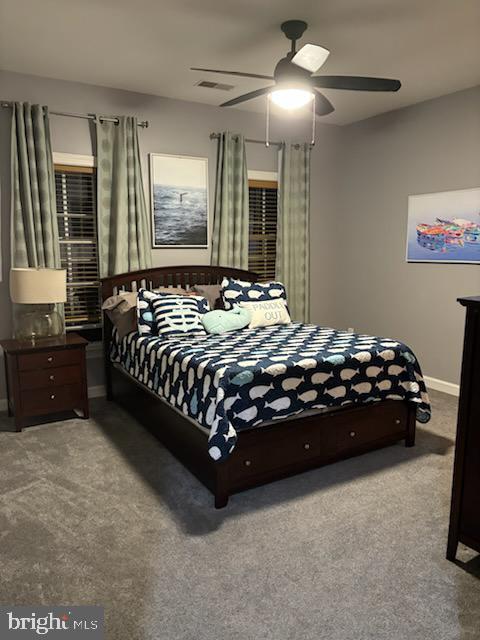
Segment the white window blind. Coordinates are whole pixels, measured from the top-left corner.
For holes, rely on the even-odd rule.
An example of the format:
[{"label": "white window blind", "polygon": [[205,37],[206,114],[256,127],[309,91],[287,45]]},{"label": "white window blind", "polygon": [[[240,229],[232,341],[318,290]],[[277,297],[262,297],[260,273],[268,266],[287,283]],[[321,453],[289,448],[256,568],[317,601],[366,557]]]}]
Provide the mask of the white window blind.
[{"label": "white window blind", "polygon": [[277,182],[265,180],[249,180],[249,262],[248,269],[258,274],[260,281],[274,280],[275,276],[276,246],[277,232]]},{"label": "white window blind", "polygon": [[55,169],[56,198],[61,258],[61,266],[67,271],[67,301],[65,305],[65,324],[67,329],[92,329],[101,327],[101,311],[97,235],[96,198],[96,171],[90,167],[70,166],[56,164]]}]

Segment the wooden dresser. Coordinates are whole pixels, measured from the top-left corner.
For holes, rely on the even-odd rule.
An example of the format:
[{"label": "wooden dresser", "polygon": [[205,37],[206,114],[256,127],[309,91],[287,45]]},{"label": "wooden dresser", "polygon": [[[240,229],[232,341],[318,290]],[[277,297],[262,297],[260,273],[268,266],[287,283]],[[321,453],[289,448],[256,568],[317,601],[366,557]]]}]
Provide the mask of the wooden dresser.
[{"label": "wooden dresser", "polygon": [[78,409],[82,411],[83,417],[88,418],[88,402],[85,351],[88,341],[76,334],[69,333],[58,338],[46,338],[34,343],[28,341],[8,340],[0,341],[4,352],[9,416],[14,415],[16,430],[19,431],[24,427],[35,422],[35,418],[47,416],[70,410]]},{"label": "wooden dresser", "polygon": [[459,541],[480,553],[480,297],[459,298],[459,303],[466,307],[466,320],[460,392],[453,483],[450,522],[447,555],[448,560],[455,560]]}]

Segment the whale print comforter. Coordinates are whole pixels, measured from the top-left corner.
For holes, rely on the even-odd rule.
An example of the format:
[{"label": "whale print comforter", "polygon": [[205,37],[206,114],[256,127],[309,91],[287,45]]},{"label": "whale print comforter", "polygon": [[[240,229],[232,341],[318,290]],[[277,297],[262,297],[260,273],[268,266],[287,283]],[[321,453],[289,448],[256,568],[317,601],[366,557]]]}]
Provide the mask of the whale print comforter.
[{"label": "whale print comforter", "polygon": [[294,323],[287,325],[242,330],[219,335],[186,337],[167,339],[130,333],[120,342],[112,341],[111,359],[119,363],[134,377],[172,405],[209,430],[209,454],[216,461],[224,460],[234,450],[238,431],[311,410],[373,402],[390,399],[415,403],[418,421],[427,422],[430,417],[430,405],[420,367],[414,354],[406,345],[394,340],[357,334],[311,325]]}]

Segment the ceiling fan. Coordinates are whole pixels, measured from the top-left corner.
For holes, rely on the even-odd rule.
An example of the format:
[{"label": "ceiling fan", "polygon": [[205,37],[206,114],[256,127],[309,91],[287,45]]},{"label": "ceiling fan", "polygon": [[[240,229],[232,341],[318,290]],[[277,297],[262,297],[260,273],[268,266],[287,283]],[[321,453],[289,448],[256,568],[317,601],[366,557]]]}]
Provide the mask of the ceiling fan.
[{"label": "ceiling fan", "polygon": [[233,106],[260,96],[268,94],[275,104],[287,109],[301,108],[315,98],[315,111],[318,116],[324,116],[334,111],[333,104],[317,89],[321,88],[360,91],[383,91],[394,92],[400,90],[401,84],[399,80],[382,78],[355,76],[313,76],[326,61],[330,52],[322,46],[311,44],[306,44],[297,52],[296,43],[308,26],[306,22],[299,20],[290,20],[282,23],[281,28],[286,37],[291,41],[291,50],[277,64],[272,76],[234,71],[199,68],[191,68],[191,70],[225,74],[243,77],[273,80],[274,84],[255,90],[232,99],[219,105],[223,107]]}]

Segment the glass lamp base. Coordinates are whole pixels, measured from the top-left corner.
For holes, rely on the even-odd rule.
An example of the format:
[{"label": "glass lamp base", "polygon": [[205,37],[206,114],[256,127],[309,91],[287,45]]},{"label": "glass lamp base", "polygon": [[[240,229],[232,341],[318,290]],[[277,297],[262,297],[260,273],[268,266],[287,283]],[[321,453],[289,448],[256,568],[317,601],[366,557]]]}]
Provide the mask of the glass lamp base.
[{"label": "glass lamp base", "polygon": [[19,340],[28,340],[35,341],[39,339],[51,337],[57,337],[64,334],[64,324],[62,315],[54,304],[22,305],[17,303],[14,310],[14,337]]}]

